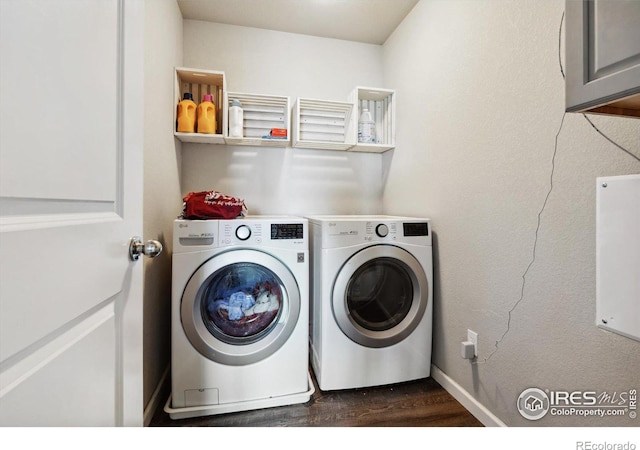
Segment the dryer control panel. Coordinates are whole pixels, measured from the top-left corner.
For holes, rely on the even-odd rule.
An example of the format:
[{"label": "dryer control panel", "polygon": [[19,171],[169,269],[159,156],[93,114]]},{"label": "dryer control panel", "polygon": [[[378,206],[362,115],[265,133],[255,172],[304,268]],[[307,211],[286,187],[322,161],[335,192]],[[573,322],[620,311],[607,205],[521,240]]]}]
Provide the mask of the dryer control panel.
[{"label": "dryer control panel", "polygon": [[398,234],[398,223],[393,221],[387,222],[381,222],[367,221],[365,224],[365,241],[396,241]]},{"label": "dryer control panel", "polygon": [[431,245],[431,230],[429,219],[385,216],[311,216],[310,220],[320,233],[320,237],[313,240],[321,239],[316,245],[321,245],[322,248],[336,248],[365,243],[367,244],[384,243],[393,245],[403,243],[427,246]]}]

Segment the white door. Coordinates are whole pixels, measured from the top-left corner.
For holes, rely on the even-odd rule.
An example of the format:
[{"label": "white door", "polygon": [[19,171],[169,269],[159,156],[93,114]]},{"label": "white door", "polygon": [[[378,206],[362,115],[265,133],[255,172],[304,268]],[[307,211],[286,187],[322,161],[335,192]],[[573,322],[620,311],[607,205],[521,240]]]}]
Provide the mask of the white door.
[{"label": "white door", "polygon": [[78,1],[74,0],[0,0],[0,277],[0,426],[90,426],[143,425],[142,379],[142,264],[128,258],[129,238],[142,230],[143,42],[144,2],[123,0]]}]

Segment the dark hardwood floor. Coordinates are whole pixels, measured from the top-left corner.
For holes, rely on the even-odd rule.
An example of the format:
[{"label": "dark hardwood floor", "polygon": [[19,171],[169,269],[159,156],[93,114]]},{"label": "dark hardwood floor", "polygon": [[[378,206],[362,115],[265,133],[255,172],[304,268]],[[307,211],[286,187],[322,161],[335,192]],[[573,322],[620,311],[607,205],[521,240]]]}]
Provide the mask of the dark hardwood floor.
[{"label": "dark hardwood floor", "polygon": [[320,391],[314,378],[315,392],[309,402],[302,404],[186,419],[173,420],[163,411],[164,404],[157,410],[150,424],[151,427],[429,427],[482,427],[481,423],[435,381],[431,378],[387,386],[327,392]]}]

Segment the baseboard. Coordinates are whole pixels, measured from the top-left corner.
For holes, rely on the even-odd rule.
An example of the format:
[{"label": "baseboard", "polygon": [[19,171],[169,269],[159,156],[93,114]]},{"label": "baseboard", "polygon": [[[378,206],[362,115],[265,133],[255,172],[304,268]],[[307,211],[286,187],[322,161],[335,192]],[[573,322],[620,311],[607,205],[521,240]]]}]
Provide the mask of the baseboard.
[{"label": "baseboard", "polygon": [[153,393],[151,398],[144,410],[144,419],[143,426],[148,427],[151,422],[156,411],[161,404],[163,404],[163,399],[162,397],[164,393],[168,392],[169,388],[168,386],[170,365],[165,370],[154,392]]},{"label": "baseboard", "polygon": [[438,368],[438,367],[432,364],[431,367],[431,377],[436,381],[459,402],[475,417],[486,427],[504,427],[508,426],[492,413],[466,390]]}]

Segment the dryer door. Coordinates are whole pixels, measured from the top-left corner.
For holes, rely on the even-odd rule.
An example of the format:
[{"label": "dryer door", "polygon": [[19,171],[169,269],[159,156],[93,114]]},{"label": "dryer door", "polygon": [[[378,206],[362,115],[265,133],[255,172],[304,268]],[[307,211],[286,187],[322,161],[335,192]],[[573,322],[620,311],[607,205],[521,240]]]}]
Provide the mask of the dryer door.
[{"label": "dryer door", "polygon": [[428,300],[428,280],[421,265],[414,256],[404,249],[390,245],[375,245],[366,248],[352,256],[344,265],[339,272],[333,287],[332,302],[334,316],[342,332],[355,342],[365,346],[377,348],[391,346],[405,339],[418,326],[425,312]]},{"label": "dryer door", "polygon": [[181,320],[183,328],[191,344],[206,358],[227,365],[246,365],[262,360],[277,351],[288,339],[296,325],[300,310],[300,291],[293,274],[281,261],[270,255],[256,250],[230,250],[215,256],[200,266],[190,279],[184,291],[181,304]]}]

